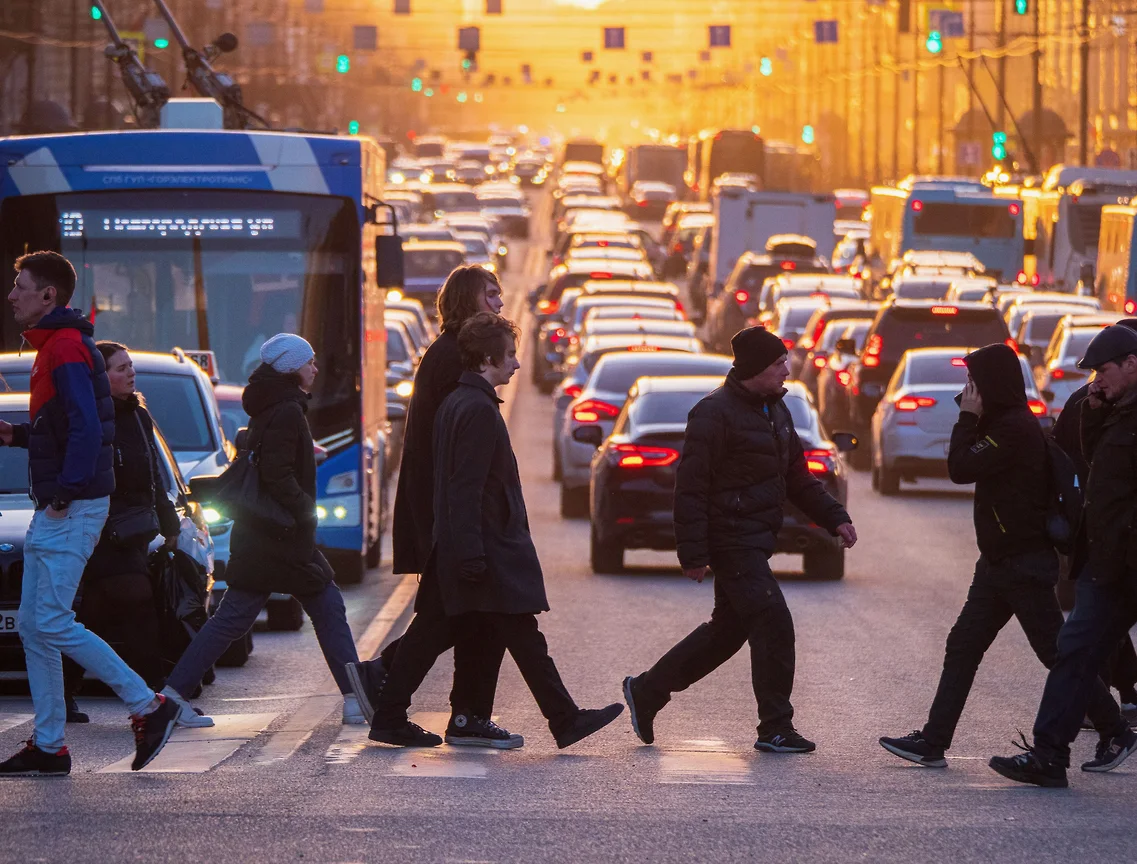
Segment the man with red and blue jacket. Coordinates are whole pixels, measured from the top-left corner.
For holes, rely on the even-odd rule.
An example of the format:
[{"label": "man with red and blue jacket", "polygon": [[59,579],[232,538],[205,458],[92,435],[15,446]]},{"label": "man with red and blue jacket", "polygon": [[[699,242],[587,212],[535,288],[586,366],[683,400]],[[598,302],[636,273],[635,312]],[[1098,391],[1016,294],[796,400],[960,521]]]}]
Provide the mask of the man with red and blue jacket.
[{"label": "man with red and blue jacket", "polygon": [[15,284],[8,298],[25,339],[37,352],[30,381],[30,423],[15,425],[0,421],[0,443],[28,449],[30,492],[36,509],[26,536],[18,628],[23,643],[35,716],[33,736],[22,750],[0,765],[0,776],[53,776],[70,774],[71,758],[64,744],[65,708],[61,654],[65,654],[116,691],[131,713],[137,752],[131,768],[138,770],[154,758],[168,740],[179,710],[176,704],[153,692],[104,641],[76,621],[72,605],[86,564],[103,530],[115,484],[112,457],[114,410],[104,361],[93,340],[93,324],[68,306],[75,289],[76,273],[68,260],[55,252],[34,252],[17,259]]}]

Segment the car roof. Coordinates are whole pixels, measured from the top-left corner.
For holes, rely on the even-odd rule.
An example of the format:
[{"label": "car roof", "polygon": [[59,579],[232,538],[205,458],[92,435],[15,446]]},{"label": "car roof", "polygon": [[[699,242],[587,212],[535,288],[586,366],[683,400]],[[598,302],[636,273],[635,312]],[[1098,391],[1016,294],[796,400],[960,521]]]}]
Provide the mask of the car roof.
[{"label": "car roof", "polygon": [[646,272],[651,274],[651,267],[646,262],[580,258],[564,262],[558,266],[566,268],[564,272],[575,273],[592,272],[621,272],[622,274],[633,275]]},{"label": "car roof", "polygon": [[676,309],[675,303],[671,298],[658,294],[654,295],[634,296],[626,293],[614,294],[595,293],[584,296],[582,291],[576,302],[579,308],[593,308],[602,306],[636,308],[650,307],[671,310]]},{"label": "car roof", "polygon": [[[459,183],[447,182],[449,183],[432,183],[423,191],[432,192],[468,192],[473,193],[469,186]],[[432,164],[453,164],[453,160],[441,159],[426,160]]]},{"label": "car roof", "polygon": [[25,411],[29,410],[30,393],[21,392],[4,392],[0,394],[0,411]]},{"label": "car roof", "polygon": [[927,300],[896,298],[892,298],[881,307],[886,313],[890,308],[899,311],[913,311],[930,310],[934,307],[952,306],[962,311],[976,311],[987,312],[996,308],[992,304],[972,301],[962,301],[950,303],[940,300]]},{"label": "car roof", "polygon": [[708,392],[723,383],[724,377],[712,375],[685,375],[683,376],[645,376],[638,379],[635,385],[640,396],[647,393],[670,392]]},{"label": "car roof", "polygon": [[415,240],[403,244],[404,251],[455,251],[461,254],[466,254],[466,250],[464,245],[457,241],[431,240]]},{"label": "car roof", "polygon": [[676,223],[680,229],[688,227],[699,228],[714,225],[714,215],[708,212],[698,211],[692,212],[685,212],[680,215]]},{"label": "car roof", "polygon": [[634,294],[645,293],[664,294],[670,296],[678,296],[679,288],[670,282],[620,280],[612,279],[610,280],[592,280],[585,282],[582,287],[585,294],[606,294],[627,292]]},{"label": "car roof", "polygon": [[[664,350],[695,353],[702,346],[698,337],[650,333],[634,334],[626,333],[624,334],[601,334],[589,336],[586,340],[581,353],[584,354],[627,347],[631,353],[637,353],[633,349],[638,346],[649,346]],[[638,341],[631,341],[631,336],[637,336]]]},{"label": "car roof", "polygon": [[[162,372],[171,374],[195,376],[199,373],[203,376],[207,375],[196,362],[180,353],[179,348],[168,353],[144,351],[129,349],[129,353],[136,371],[153,372]],[[0,352],[0,369],[5,368],[13,370],[20,369],[31,369],[36,353],[33,349],[20,352]],[[179,350],[179,354],[173,353]]]}]

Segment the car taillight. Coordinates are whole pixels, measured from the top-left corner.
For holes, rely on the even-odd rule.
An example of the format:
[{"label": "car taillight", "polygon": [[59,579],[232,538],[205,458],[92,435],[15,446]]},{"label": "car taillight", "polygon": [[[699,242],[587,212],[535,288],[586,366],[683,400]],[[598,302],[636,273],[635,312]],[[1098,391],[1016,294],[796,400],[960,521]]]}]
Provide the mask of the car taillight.
[{"label": "car taillight", "polygon": [[1051,380],[1061,380],[1065,379],[1066,375],[1065,370],[1059,368],[1051,371],[1050,376]]},{"label": "car taillight", "polygon": [[1127,299],[1124,305],[1124,310],[1127,315],[1132,315],[1137,314],[1137,302],[1133,299]]},{"label": "car taillight", "polygon": [[1021,285],[1026,285],[1028,280],[1027,274],[1021,270],[1017,274],[1015,282]]},{"label": "car taillight", "polygon": [[959,314],[959,307],[951,306],[936,305],[931,307],[931,312],[933,315],[950,316],[954,316]]},{"label": "car taillight", "polygon": [[538,313],[546,314],[553,314],[558,310],[559,302],[555,300],[543,299],[538,301],[537,306]]},{"label": "car taillight", "polygon": [[1018,354],[1019,352],[1019,347],[1016,341],[1012,338],[1005,339],[1005,344]]},{"label": "car taillight", "polygon": [[923,210],[924,206],[923,202],[919,199],[915,199],[911,201],[911,209],[915,212],[919,212]]},{"label": "car taillight", "polygon": [[682,242],[676,242],[672,248],[672,253],[683,253],[683,246]]},{"label": "car taillight", "polygon": [[636,201],[638,207],[643,207],[647,206],[649,202],[646,200]]},{"label": "car taillight", "polygon": [[736,301],[740,304],[744,304],[748,301],[750,297],[749,293],[744,289],[740,289],[735,292],[735,297]]},{"label": "car taillight", "polygon": [[583,391],[583,387],[581,385],[573,384],[568,386],[564,390],[564,394],[571,399],[575,399],[580,396]]},{"label": "car taillight", "polygon": [[1037,272],[1031,276],[1030,280],[1030,284],[1032,287],[1036,287],[1040,285],[1040,276]]},{"label": "car taillight", "polygon": [[794,340],[787,338],[783,338],[782,341],[787,350],[787,351],[793,349],[795,344]]},{"label": "car taillight", "polygon": [[836,376],[837,374],[838,383],[843,387],[848,387],[851,380],[851,373],[843,369],[837,371]]},{"label": "car taillight", "polygon": [[573,407],[573,421],[584,423],[593,423],[599,421],[601,417],[614,418],[619,414],[619,410],[616,406],[597,400],[586,400]]},{"label": "car taillight", "polygon": [[883,342],[882,337],[878,334],[873,334],[868,340],[866,344],[864,356],[862,360],[862,364],[867,367],[878,367],[881,363],[880,357],[883,347]]},{"label": "car taillight", "polygon": [[1036,399],[1028,400],[1028,405],[1032,413],[1036,416],[1042,416],[1046,415],[1048,410],[1047,405],[1043,400]]},{"label": "car taillight", "polygon": [[552,332],[549,337],[549,341],[554,344],[560,343],[558,342],[566,336],[566,332],[563,328],[559,328]]},{"label": "car taillight", "polygon": [[1008,205],[1008,210],[1011,216],[1017,216],[1021,211],[1020,205],[1017,203],[1012,203]]},{"label": "car taillight", "polygon": [[951,363],[952,367],[965,367],[966,363],[964,358],[952,358]]},{"label": "car taillight", "polygon": [[589,274],[589,278],[594,279],[609,279],[613,278],[611,272],[593,272]]},{"label": "car taillight", "polygon": [[817,369],[821,369],[825,367],[827,360],[825,356],[815,356],[814,359],[813,364]]},{"label": "car taillight", "polygon": [[638,345],[628,346],[626,350],[630,352],[652,352],[660,350],[658,346],[642,344]]},{"label": "car taillight", "polygon": [[826,474],[832,471],[832,467],[833,451],[826,449],[805,450],[804,455],[806,461],[807,469],[813,474]]},{"label": "car taillight", "polygon": [[936,405],[936,400],[931,397],[918,396],[916,397],[903,397],[895,401],[895,408],[899,411],[909,412],[918,410],[919,408],[932,407]]},{"label": "car taillight", "polygon": [[792,271],[796,270],[797,264],[793,261],[782,261],[780,264],[781,270]]},{"label": "car taillight", "polygon": [[612,451],[617,461],[617,466],[623,468],[665,467],[677,462],[681,454],[676,450],[670,448],[647,446],[631,444],[622,444],[613,446]]}]

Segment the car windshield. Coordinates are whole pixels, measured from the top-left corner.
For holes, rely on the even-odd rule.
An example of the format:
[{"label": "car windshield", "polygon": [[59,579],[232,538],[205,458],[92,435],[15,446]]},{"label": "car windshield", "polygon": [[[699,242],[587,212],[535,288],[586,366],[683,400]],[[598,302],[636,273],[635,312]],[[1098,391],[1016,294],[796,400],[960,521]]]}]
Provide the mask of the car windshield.
[{"label": "car windshield", "polygon": [[647,362],[641,357],[624,361],[625,354],[610,358],[617,362],[597,363],[589,380],[589,386],[598,391],[626,393],[638,377],[649,376],[705,375],[726,375],[732,362],[726,358],[675,354],[665,359],[657,355]]},{"label": "car windshield", "polygon": [[901,280],[894,284],[894,296],[899,299],[924,300],[941,300],[949,287],[949,283],[929,282],[918,280]]},{"label": "car windshield", "polygon": [[1098,328],[1074,328],[1069,331],[1062,351],[1062,361],[1067,362],[1075,362],[1084,356],[1090,342],[1100,331]]},{"label": "car windshield", "polygon": [[448,211],[477,210],[481,206],[475,193],[468,191],[439,191],[430,193],[432,206],[435,210]]},{"label": "car windshield", "polygon": [[240,398],[223,397],[219,396],[218,403],[221,414],[221,421],[223,430],[230,441],[235,441],[239,429],[248,426],[250,418],[244,410]]},{"label": "car windshield", "polygon": [[461,238],[460,242],[464,245],[468,253],[484,257],[488,255],[488,249],[486,241],[479,237],[474,238]]},{"label": "car windshield", "polygon": [[954,357],[946,355],[918,356],[909,356],[907,362],[907,381],[910,386],[933,385],[957,385],[961,387],[966,384],[968,376],[967,368],[963,363],[963,356],[967,353],[961,350],[960,354]]},{"label": "car windshield", "polygon": [[994,308],[981,310],[964,310],[946,306],[944,314],[938,314],[929,309],[900,309],[894,307],[891,314],[884,314],[874,335],[881,336],[881,357],[887,362],[897,363],[906,349],[924,347],[943,347],[961,345],[975,348],[1004,341],[1010,337],[1006,326]]},{"label": "car windshield", "polygon": [[387,333],[387,363],[400,362],[406,362],[409,358],[407,353],[406,346],[402,331],[396,326],[388,325],[386,329]]},{"label": "car windshield", "polygon": [[988,238],[1009,239],[1016,236],[1016,221],[1006,202],[987,204],[971,204],[948,202],[923,202],[922,209],[914,213],[913,225],[916,235],[955,236],[974,238]]},{"label": "car windshield", "polygon": [[[844,335],[849,328],[850,320],[837,318],[828,321],[818,342],[817,349],[826,353],[834,350],[837,341],[842,338],[849,338]],[[871,321],[865,319],[861,330],[862,334],[866,332]]]},{"label": "car windshield", "polygon": [[673,391],[651,392],[640,395],[629,407],[629,419],[635,425],[664,424],[685,424],[688,414],[697,402],[706,396],[709,390]]},{"label": "car windshield", "polygon": [[789,410],[796,430],[800,433],[816,431],[814,412],[806,400],[796,394],[790,393],[784,397],[783,402]]},{"label": "car windshield", "polygon": [[785,307],[780,311],[778,329],[783,333],[790,331],[801,332],[819,306],[820,302],[816,305],[804,304],[797,304]]},{"label": "car windshield", "polygon": [[446,278],[450,272],[463,263],[464,255],[454,249],[421,249],[409,248],[404,250],[404,273],[407,278],[434,277]]},{"label": "car windshield", "polygon": [[136,388],[143,398],[155,422],[162,432],[170,448],[175,452],[194,451],[213,451],[220,448],[220,442],[215,442],[211,428],[210,417],[212,406],[207,407],[199,390],[197,379],[188,375],[178,375],[138,371],[136,375]]},{"label": "car windshield", "polygon": [[[599,306],[612,305],[612,300],[617,298],[583,298],[576,301],[573,313],[572,328],[574,332],[579,332],[585,318],[589,311]],[[622,298],[626,302],[633,298]],[[662,308],[663,302],[657,304]]]},{"label": "car windshield", "polygon": [[[28,449],[21,447],[0,447],[0,494],[26,494],[28,490]],[[4,412],[0,417],[3,420],[14,425],[29,423],[29,416],[27,412]]]},{"label": "car windshield", "polygon": [[521,208],[522,202],[514,198],[502,197],[478,197],[479,206],[483,208],[501,208],[506,209]]}]

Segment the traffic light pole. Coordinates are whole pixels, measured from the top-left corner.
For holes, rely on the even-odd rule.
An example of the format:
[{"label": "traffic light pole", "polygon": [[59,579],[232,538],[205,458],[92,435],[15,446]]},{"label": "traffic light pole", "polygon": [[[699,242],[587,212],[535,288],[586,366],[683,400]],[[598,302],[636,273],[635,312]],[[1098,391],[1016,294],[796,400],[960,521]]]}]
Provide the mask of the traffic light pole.
[{"label": "traffic light pole", "polygon": [[[1035,153],[1041,155],[1042,149],[1042,109],[1043,93],[1041,75],[1041,60],[1042,50],[1041,41],[1040,0],[1036,0],[1033,7],[1035,48],[1032,57],[1032,144]],[[1036,164],[1036,170],[1040,169],[1042,165]]]},{"label": "traffic light pole", "polygon": [[[1021,128],[1005,97],[1005,93],[999,88],[998,93],[1001,100],[1002,113],[1009,118],[1019,140],[1022,144],[1023,149],[1031,168],[1031,173],[1036,174],[1040,173],[1040,167],[1033,147]],[[992,74],[986,57],[982,57],[982,62],[989,75]]]}]

